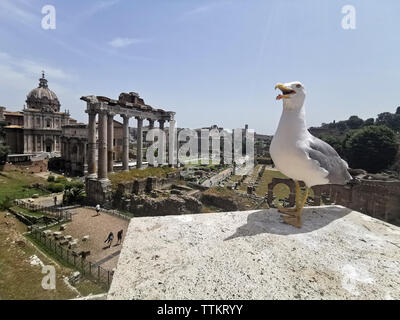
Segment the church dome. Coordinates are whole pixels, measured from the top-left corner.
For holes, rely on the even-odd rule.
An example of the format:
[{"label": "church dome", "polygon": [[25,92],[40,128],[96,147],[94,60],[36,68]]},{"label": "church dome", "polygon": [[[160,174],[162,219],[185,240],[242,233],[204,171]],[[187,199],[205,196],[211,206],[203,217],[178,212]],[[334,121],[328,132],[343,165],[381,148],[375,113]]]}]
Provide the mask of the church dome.
[{"label": "church dome", "polygon": [[55,93],[48,88],[47,79],[45,79],[44,72],[39,80],[39,85],[36,89],[31,90],[27,96],[27,100],[26,101],[28,109],[35,109],[47,112],[59,112],[60,108],[60,103]]}]

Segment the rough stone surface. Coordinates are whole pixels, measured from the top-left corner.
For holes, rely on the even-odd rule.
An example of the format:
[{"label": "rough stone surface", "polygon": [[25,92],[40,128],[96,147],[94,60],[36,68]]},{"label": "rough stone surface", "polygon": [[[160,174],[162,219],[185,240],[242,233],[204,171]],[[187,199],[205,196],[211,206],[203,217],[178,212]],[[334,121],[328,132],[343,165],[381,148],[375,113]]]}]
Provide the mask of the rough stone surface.
[{"label": "rough stone surface", "polygon": [[284,223],[276,209],[192,215],[137,218],[131,220],[110,290],[107,299],[400,299],[400,228],[340,206],[306,208],[303,212],[303,229],[298,229]]},{"label": "rough stone surface", "polygon": [[185,195],[179,195],[173,194],[168,197],[153,198],[149,196],[143,195],[135,196],[137,195],[132,195],[129,211],[133,213],[137,216],[171,215],[171,213],[179,214],[194,213],[200,213],[202,209],[202,204],[200,201],[193,197]]}]

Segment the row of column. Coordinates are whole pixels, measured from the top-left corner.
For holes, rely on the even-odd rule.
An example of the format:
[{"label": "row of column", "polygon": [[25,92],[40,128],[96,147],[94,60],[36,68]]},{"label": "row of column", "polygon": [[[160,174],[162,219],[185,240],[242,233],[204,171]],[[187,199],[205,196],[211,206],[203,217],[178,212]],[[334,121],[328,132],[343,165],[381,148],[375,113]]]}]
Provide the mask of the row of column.
[{"label": "row of column", "polygon": [[[94,177],[97,170],[97,179],[107,179],[107,174],[113,172],[113,148],[114,132],[113,119],[115,114],[110,113],[106,111],[102,111],[98,113],[98,144],[96,144],[96,112],[89,112],[88,139],[88,175]],[[123,119],[123,154],[122,159],[124,172],[129,170],[129,117],[125,115],[121,115]],[[143,118],[137,117],[137,160],[136,167],[141,169],[143,154],[142,156],[143,136]],[[154,120],[148,118],[149,124],[149,129],[154,128]],[[164,129],[165,120],[158,120],[160,129]],[[96,145],[98,145],[98,165],[96,168]]]},{"label": "row of column", "polygon": [[[32,135],[24,135],[24,152],[26,153],[37,152],[46,152],[46,143],[45,143],[48,139],[51,140],[51,152],[55,152],[60,151],[61,153],[61,146],[60,137],[58,136],[52,135],[38,134],[34,134]],[[40,147],[38,147],[39,143],[40,141]]]}]

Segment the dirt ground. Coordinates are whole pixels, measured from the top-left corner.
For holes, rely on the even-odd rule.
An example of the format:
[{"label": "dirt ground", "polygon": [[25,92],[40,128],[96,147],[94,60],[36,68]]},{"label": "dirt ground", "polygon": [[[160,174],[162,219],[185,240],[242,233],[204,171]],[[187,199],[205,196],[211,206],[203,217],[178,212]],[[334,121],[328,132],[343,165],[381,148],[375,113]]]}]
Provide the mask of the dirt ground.
[{"label": "dirt ground", "polygon": [[59,193],[56,193],[45,196],[42,196],[36,199],[30,198],[28,199],[31,199],[32,203],[43,206],[49,207],[54,205],[54,198],[56,195],[57,199],[57,203],[59,206],[62,202],[63,198],[63,192]]},{"label": "dirt ground", "polygon": [[[38,177],[40,177],[46,180],[47,180],[47,178],[51,175],[55,176],[56,177],[62,177],[62,175],[49,171],[45,171],[47,172],[41,172],[32,174]],[[69,180],[71,179],[66,178]]]},{"label": "dirt ground", "polygon": [[[107,270],[111,270],[117,266],[119,254],[123,243],[117,245],[117,234],[119,230],[123,229],[123,240],[128,227],[129,221],[106,213],[101,212],[99,216],[96,216],[96,211],[92,209],[82,208],[79,208],[70,210],[72,214],[72,222],[68,223],[66,229],[63,233],[65,235],[70,235],[75,239],[79,239],[79,249],[87,251],[90,250],[90,254],[87,259],[93,263],[96,263]],[[111,231],[114,235],[114,239],[110,248],[104,242]],[[84,242],[82,238],[87,235],[89,235],[89,240]]]},{"label": "dirt ground", "polygon": [[[5,212],[0,212],[0,299],[20,300],[24,299],[35,300],[69,299],[88,295],[100,293],[99,288],[88,280],[84,280],[78,285],[74,287],[66,283],[65,278],[69,276],[76,271],[59,264],[44,254],[31,243],[23,234],[26,230],[26,226],[12,216],[5,217]],[[41,283],[45,274],[42,274],[42,265],[51,265],[55,267],[56,275],[56,290],[47,290],[43,289]]]}]

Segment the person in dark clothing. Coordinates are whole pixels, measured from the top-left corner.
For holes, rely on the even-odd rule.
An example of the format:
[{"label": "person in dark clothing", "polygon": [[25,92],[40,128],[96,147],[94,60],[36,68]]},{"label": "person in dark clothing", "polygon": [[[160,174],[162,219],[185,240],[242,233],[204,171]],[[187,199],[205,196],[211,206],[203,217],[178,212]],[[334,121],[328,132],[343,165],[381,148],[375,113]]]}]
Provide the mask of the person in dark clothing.
[{"label": "person in dark clothing", "polygon": [[55,196],[54,199],[54,206],[57,206],[57,196]]},{"label": "person in dark clothing", "polygon": [[111,247],[112,242],[114,238],[114,236],[112,232],[110,232],[107,238],[104,242],[109,244],[109,247]]},{"label": "person in dark clothing", "polygon": [[122,238],[123,230],[121,229],[117,234],[117,244],[120,244],[122,240]]}]

